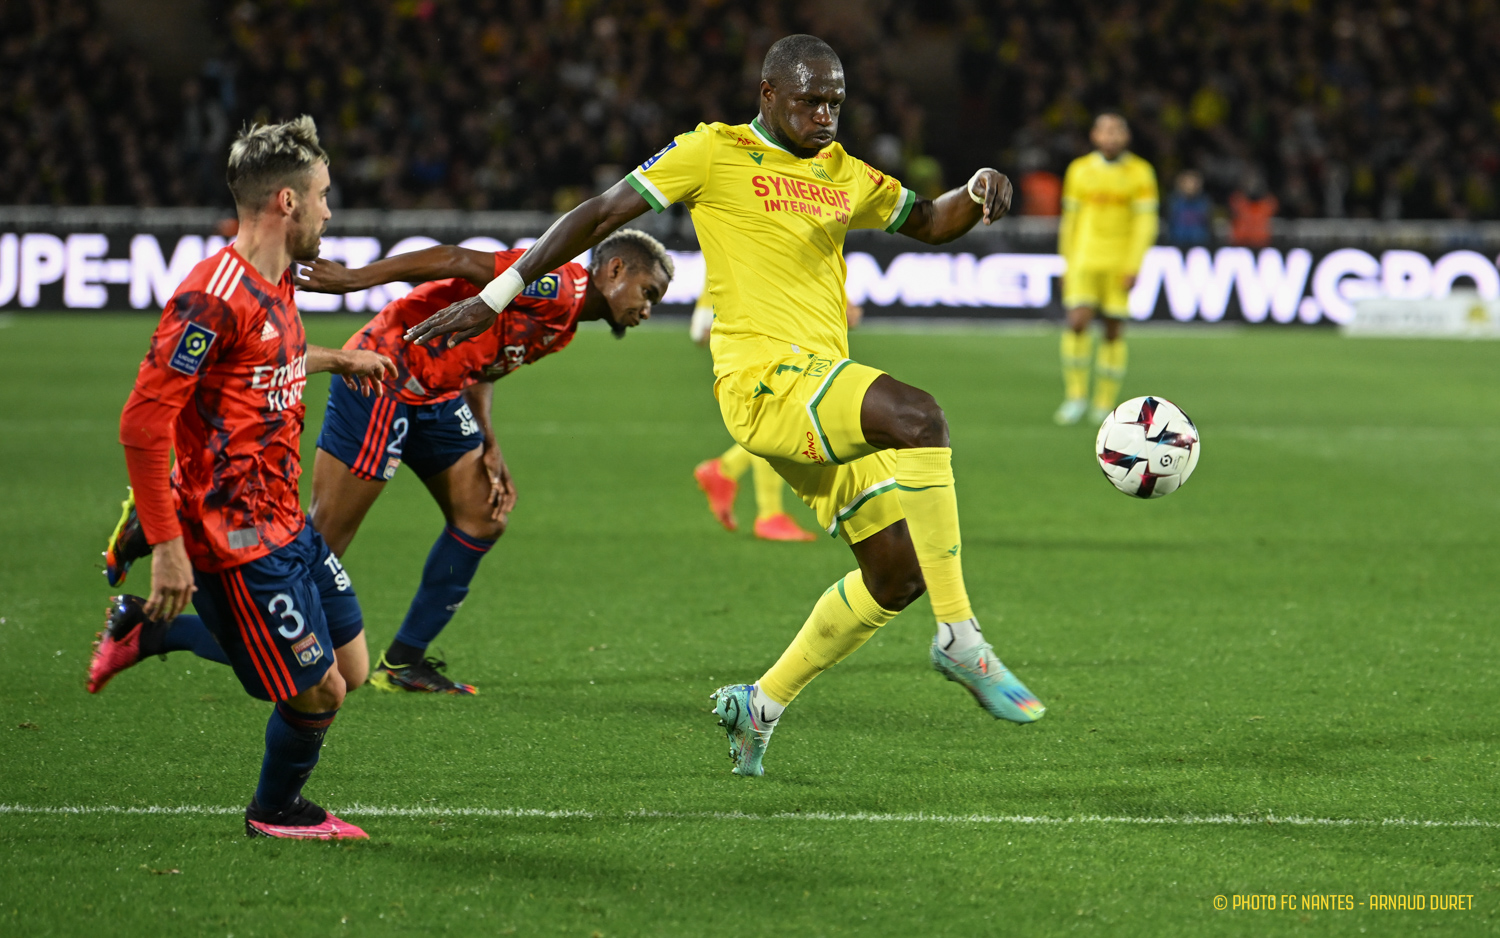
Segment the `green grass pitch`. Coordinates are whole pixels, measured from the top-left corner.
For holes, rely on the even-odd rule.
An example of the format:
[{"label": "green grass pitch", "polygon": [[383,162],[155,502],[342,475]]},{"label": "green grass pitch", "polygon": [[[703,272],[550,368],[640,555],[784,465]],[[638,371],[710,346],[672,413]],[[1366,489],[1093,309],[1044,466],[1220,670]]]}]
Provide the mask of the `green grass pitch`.
[{"label": "green grass pitch", "polygon": [[[718,684],[755,678],[782,650],[821,591],[853,565],[842,544],[773,545],[721,531],[706,512],[689,470],[728,444],[710,394],[709,363],[678,324],[651,324],[620,342],[590,328],[566,351],[499,384],[496,425],[521,492],[511,529],[482,567],[469,601],[440,642],[455,676],[481,687],[473,700],[351,695],[307,793],[369,829],[371,841],[349,845],[246,841],[238,814],[254,788],[266,708],[244,696],[228,670],[181,654],[140,665],[91,698],[81,685],[107,590],[96,564],[125,486],[116,422],[154,319],[144,316],[17,316],[0,334],[0,934],[329,935],[434,933],[600,936],[1494,934],[1500,909],[1496,591],[1500,536],[1500,344],[1347,340],[1322,330],[1136,331],[1126,392],[1163,394],[1194,416],[1206,441],[1197,474],[1179,494],[1145,503],[1116,494],[1093,465],[1091,430],[1050,425],[1058,393],[1055,335],[1045,332],[872,330],[854,335],[854,356],[936,394],[952,424],[971,598],[999,652],[1050,707],[1044,722],[1026,728],[994,722],[925,662],[932,625],[924,599],[806,691],[782,721],[761,780],[734,778],[707,697]],[[376,506],[346,557],[376,650],[394,634],[441,518],[417,480],[404,470]],[[1352,895],[1354,910],[1214,910],[1216,895]],[[1472,909],[1372,911],[1370,895],[1471,895]],[[311,340],[338,345],[358,323],[345,317],[310,322]],[[327,389],[319,375],[308,386],[308,462]],[[143,563],[127,585],[144,593],[150,578]],[[176,814],[139,814],[147,806],[197,806]]]}]

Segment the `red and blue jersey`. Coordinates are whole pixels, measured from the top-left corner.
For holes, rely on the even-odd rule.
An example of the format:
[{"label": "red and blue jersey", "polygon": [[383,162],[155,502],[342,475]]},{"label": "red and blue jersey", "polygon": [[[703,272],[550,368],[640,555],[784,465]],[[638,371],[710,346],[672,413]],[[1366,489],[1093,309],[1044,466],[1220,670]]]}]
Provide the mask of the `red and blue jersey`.
[{"label": "red and blue jersey", "polygon": [[[345,343],[345,349],[367,349],[387,355],[397,366],[397,378],[387,379],[384,393],[408,404],[429,404],[450,400],[474,383],[494,380],[567,346],[573,338],[589,279],[587,268],[572,262],[530,283],[498,317],[489,331],[449,349],[445,335],[418,346],[403,339],[407,330],[450,305],[478,294],[479,288],[461,278],[426,282],[388,305]],[[495,253],[495,275],[507,269],[525,252],[519,249]]]},{"label": "red and blue jersey", "polygon": [[165,308],[138,373],[127,413],[145,398],[176,414],[171,441],[177,459],[169,482],[187,552],[197,570],[216,572],[255,560],[293,541],[306,523],[299,501],[300,438],[304,425],[307,342],[295,301],[290,271],[274,284],[267,281],[229,245],[194,267]]}]

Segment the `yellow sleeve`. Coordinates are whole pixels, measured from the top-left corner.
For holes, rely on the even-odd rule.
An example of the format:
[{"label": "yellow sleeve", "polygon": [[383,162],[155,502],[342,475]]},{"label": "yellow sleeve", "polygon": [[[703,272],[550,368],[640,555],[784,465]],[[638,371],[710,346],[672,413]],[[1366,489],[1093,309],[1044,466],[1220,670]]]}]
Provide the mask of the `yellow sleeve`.
[{"label": "yellow sleeve", "polygon": [[879,229],[894,233],[905,223],[916,201],[916,194],[906,188],[896,179],[853,157],[849,157],[855,166],[854,203],[849,225],[850,229]]},{"label": "yellow sleeve", "polygon": [[645,200],[658,214],[675,202],[692,203],[701,193],[707,182],[713,133],[706,125],[700,123],[697,129],[677,136],[661,150],[630,173],[625,179]]},{"label": "yellow sleeve", "polygon": [[1066,260],[1070,255],[1074,241],[1079,203],[1080,174],[1075,160],[1066,170],[1063,184],[1058,235],[1058,251]]},{"label": "yellow sleeve", "polygon": [[1156,242],[1159,224],[1159,198],[1157,182],[1153,167],[1143,159],[1138,162],[1140,179],[1132,199],[1132,221],[1129,253],[1126,259],[1126,269],[1133,272],[1138,270],[1145,253]]}]

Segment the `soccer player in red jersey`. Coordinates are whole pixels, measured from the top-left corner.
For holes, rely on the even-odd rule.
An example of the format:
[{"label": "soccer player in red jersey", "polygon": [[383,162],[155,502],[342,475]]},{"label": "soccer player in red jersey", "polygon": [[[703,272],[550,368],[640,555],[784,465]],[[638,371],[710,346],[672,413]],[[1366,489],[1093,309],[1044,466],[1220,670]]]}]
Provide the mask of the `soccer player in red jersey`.
[{"label": "soccer player in red jersey", "polygon": [[525,252],[518,249],[491,254],[445,245],[394,257],[352,271],[325,259],[315,262],[297,282],[303,289],[342,293],[396,281],[430,280],[388,305],[346,343],[345,349],[385,353],[395,364],[395,376],[384,380],[379,396],[364,398],[333,382],[315,457],[311,519],[335,555],[342,555],[372,504],[404,461],[422,478],[447,520],[425,563],[420,584],[399,631],[371,674],[371,686],[383,689],[473,695],[474,686],[452,681],[425,651],[463,602],[481,559],[504,531],[517,494],[492,430],[490,414],[494,380],[567,346],[581,321],[605,320],[618,337],[648,317],[669,286],[674,264],[662,245],[643,231],[624,229],[594,248],[589,268],[573,262],[539,278],[517,297],[484,335],[452,349],[443,340],[415,346],[403,340],[406,330],[454,302],[472,296]]},{"label": "soccer player in red jersey", "polygon": [[[273,702],[259,782],[245,815],[247,835],[318,839],[363,838],[365,833],[302,797],[301,790],[317,762],[322,741],[344,698],[347,684],[334,656],[363,633],[349,577],[301,512],[298,493],[305,375],[329,370],[357,386],[370,386],[394,370],[389,358],[368,350],[331,350],[308,345],[294,301],[291,262],[314,260],[328,217],[328,163],[311,117],[244,130],[231,147],[227,176],[240,219],[237,241],[196,265],[166,306],[121,418],[120,428],[141,532],[153,549],[151,596],[115,598],[91,668],[90,691],[96,691],[117,672],[154,652],[182,646],[229,663],[249,694]],[[181,615],[191,600],[200,615]],[[177,464],[167,473],[172,450]]]}]

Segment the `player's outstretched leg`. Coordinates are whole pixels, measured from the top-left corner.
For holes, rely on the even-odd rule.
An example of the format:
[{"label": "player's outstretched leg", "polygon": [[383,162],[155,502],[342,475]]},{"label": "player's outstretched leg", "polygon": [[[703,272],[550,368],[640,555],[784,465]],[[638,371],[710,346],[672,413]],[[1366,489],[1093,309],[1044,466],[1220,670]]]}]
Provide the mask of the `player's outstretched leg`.
[{"label": "player's outstretched leg", "polygon": [[929,394],[883,375],[869,386],[860,413],[866,438],[872,445],[896,450],[895,480],[910,537],[938,626],[929,654],[936,670],[967,688],[990,715],[1024,724],[1040,719],[1046,708],[1002,665],[983,635],[970,605],[962,572],[961,539],[946,420],[941,409]]},{"label": "player's outstretched leg", "polygon": [[191,651],[199,657],[221,664],[228,664],[230,660],[197,615],[180,615],[169,624],[149,621],[144,614],[144,599],[130,594],[112,597],[106,611],[104,629],[97,635],[87,681],[88,692],[98,694],[115,675],[149,657],[182,650]]},{"label": "player's outstretched leg", "polygon": [[738,481],[750,467],[753,456],[736,444],[719,457],[702,462],[694,470],[694,478],[708,500],[710,511],[726,530],[737,531],[737,523],[733,511],[738,489]]},{"label": "player's outstretched leg", "polygon": [[[715,711],[728,736],[735,775],[758,776],[765,774],[762,761],[773,732],[784,710],[811,680],[858,649],[898,613],[879,604],[866,586],[862,570],[854,570],[825,591],[800,631],[775,664],[754,685],[730,685],[714,691]],[[857,546],[863,548],[882,537],[880,533]],[[921,593],[918,585],[912,598]]]},{"label": "player's outstretched leg", "polygon": [[151,546],[147,543],[143,529],[136,514],[133,489],[127,488],[127,498],[121,504],[122,514],[108,540],[104,553],[105,565],[104,574],[110,587],[117,587],[123,583],[133,562],[151,553]]},{"label": "player's outstretched leg", "polygon": [[466,696],[478,693],[473,685],[453,681],[444,674],[446,662],[426,654],[429,645],[449,623],[465,599],[482,560],[505,530],[506,518],[497,516],[490,500],[491,484],[482,460],[482,448],[475,448],[444,470],[423,480],[448,522],[431,549],[423,569],[421,583],[395,639],[381,657],[371,677],[371,686],[384,691],[406,691]]},{"label": "player's outstretched leg", "polygon": [[783,498],[786,482],[765,458],[751,456],[757,510],[754,531],[756,537],[763,540],[793,542],[810,542],[816,540],[816,535],[803,529],[784,511]]}]

